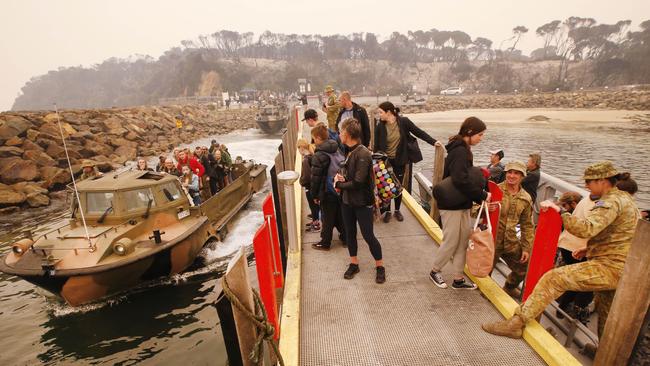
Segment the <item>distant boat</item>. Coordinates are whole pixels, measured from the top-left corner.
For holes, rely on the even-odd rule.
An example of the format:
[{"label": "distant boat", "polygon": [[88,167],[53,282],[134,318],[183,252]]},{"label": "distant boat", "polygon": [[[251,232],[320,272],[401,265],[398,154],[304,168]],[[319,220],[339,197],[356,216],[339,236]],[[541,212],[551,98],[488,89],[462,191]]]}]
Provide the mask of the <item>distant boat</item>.
[{"label": "distant boat", "polygon": [[274,134],[285,128],[288,121],[288,109],[286,105],[266,105],[261,107],[258,113],[255,117],[255,120],[260,129],[266,133],[270,134]]},{"label": "distant boat", "polygon": [[[194,206],[176,176],[140,171],[106,174],[102,177],[82,181],[77,186],[81,205],[73,198],[71,218],[62,226],[36,238],[22,239],[12,245],[12,250],[0,258],[0,271],[18,276],[61,297],[70,305],[76,306],[110,296],[138,285],[145,281],[182,272],[193,264],[199,252],[204,246],[215,245],[225,234],[229,222],[249,201],[254,193],[260,190],[266,180],[266,166],[247,161],[233,163],[233,182],[198,206]],[[87,228],[83,224],[80,210],[83,210]]]}]

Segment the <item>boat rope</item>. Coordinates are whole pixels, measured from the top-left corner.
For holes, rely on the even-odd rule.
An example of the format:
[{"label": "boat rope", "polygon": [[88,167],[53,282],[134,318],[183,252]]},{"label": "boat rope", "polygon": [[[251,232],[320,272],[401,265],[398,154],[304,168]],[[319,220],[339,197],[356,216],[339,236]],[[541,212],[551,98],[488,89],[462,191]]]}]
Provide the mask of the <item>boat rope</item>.
[{"label": "boat rope", "polygon": [[275,327],[268,320],[267,314],[257,290],[252,289],[255,307],[255,312],[253,313],[244,306],[240,300],[232,291],[229,286],[225,275],[221,280],[222,289],[225,295],[231,303],[251,321],[258,330],[258,335],[252,350],[249,355],[249,359],[256,364],[258,364],[263,354],[263,341],[266,341],[270,346],[280,365],[284,366],[284,362],[279,350],[278,346],[273,339],[275,332]]}]

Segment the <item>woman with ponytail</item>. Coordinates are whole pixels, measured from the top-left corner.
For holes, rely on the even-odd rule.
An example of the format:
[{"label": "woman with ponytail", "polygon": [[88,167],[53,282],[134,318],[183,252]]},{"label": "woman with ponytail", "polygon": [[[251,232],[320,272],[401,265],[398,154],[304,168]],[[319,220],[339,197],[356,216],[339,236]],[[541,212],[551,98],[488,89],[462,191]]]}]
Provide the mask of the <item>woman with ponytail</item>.
[{"label": "woman with ponytail", "polygon": [[[395,174],[402,184],[404,183],[404,177],[407,164],[415,163],[412,158],[409,158],[408,141],[416,139],[411,134],[432,145],[436,144],[436,140],[428,134],[416,126],[410,119],[399,115],[400,110],[387,100],[379,105],[379,111],[380,121],[375,128],[374,138],[373,151],[378,152],[382,152],[386,154]],[[402,198],[401,195],[395,198],[395,207],[394,216],[399,221],[403,221],[403,216],[400,211]],[[383,219],[386,223],[390,221],[391,215],[389,202],[388,207],[381,210],[385,211]]]},{"label": "woman with ponytail", "polygon": [[469,117],[463,122],[457,135],[451,137],[446,147],[448,155],[445,159],[443,178],[450,176],[453,184],[465,197],[464,201],[449,207],[443,205],[439,201],[439,205],[443,234],[443,241],[436,254],[430,275],[430,279],[440,288],[448,288],[441,274],[443,268],[451,259],[454,278],[452,285],[452,289],[467,289],[472,290],[476,289],[476,284],[466,281],[463,275],[467,248],[471,231],[470,212],[473,202],[480,203],[484,201],[489,202],[491,194],[473,180],[470,176],[470,169],[473,165],[473,158],[471,147],[480,143],[486,130],[486,123],[475,117]]}]

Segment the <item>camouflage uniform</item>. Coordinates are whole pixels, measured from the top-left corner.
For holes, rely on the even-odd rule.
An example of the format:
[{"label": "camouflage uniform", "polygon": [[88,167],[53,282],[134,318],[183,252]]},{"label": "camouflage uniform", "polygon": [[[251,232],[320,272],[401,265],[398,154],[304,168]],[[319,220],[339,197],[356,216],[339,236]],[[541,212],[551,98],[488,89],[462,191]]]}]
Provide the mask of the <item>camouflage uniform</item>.
[{"label": "camouflage uniform", "polygon": [[[505,260],[512,272],[508,276],[506,280],[506,286],[512,288],[517,287],[523,280],[526,274],[528,263],[520,263],[521,256],[523,251],[530,253],[533,242],[534,235],[534,231],[532,219],[532,199],[528,193],[522,188],[517,193],[513,195],[508,192],[505,181],[498,185],[504,193],[501,203],[501,209],[495,246],[495,256],[494,260],[495,266],[500,256]],[[517,239],[516,230],[516,224],[519,224],[521,229],[521,239]]]},{"label": "camouflage uniform", "polygon": [[[596,310],[599,318],[598,333],[601,337],[617,284],[621,276],[631,241],[635,231],[637,222],[640,216],[635,203],[629,194],[614,187],[597,201],[586,218],[581,219],[567,213],[561,214],[565,229],[575,236],[589,239],[587,246],[587,261],[557,268],[546,273],[541,279],[528,299],[516,312],[526,321],[537,317],[555,299],[566,291],[595,291]],[[598,179],[611,177],[617,174],[610,162],[601,162],[588,167],[585,173],[584,179]]]},{"label": "camouflage uniform", "polygon": [[326,104],[326,109],[328,125],[329,129],[335,131],[337,130],[336,125],[336,120],[338,116],[341,107],[339,103],[338,104],[338,99],[332,88],[328,87],[325,91],[331,91],[331,93],[328,97]]}]

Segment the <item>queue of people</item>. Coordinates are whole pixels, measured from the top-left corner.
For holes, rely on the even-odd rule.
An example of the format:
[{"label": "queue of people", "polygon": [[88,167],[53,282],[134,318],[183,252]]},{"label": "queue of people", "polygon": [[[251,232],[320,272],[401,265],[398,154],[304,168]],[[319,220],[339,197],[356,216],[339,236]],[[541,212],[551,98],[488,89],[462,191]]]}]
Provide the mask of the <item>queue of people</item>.
[{"label": "queue of people", "polygon": [[[150,168],[145,158],[138,158],[136,164],[136,170],[145,171],[150,171],[177,176],[190,197],[194,205],[198,205],[205,201],[228,185],[231,181],[232,159],[226,146],[213,140],[210,147],[204,146],[196,146],[193,152],[188,148],[175,148],[171,157],[161,153],[155,169]],[[86,175],[90,176],[93,171],[88,167]]]},{"label": "queue of people", "polygon": [[[511,160],[504,164],[504,149],[491,150],[490,163],[484,171],[474,166],[472,148],[481,142],[488,127],[479,118],[469,117],[461,125],[457,134],[451,137],[446,145],[443,180],[448,179],[460,198],[455,200],[438,200],[443,232],[443,242],[434,256],[429,278],[438,288],[449,288],[441,272],[444,267],[451,263],[453,279],[451,289],[472,290],[478,287],[464,276],[467,249],[471,232],[472,208],[485,202],[489,211],[500,209],[493,267],[501,258],[511,270],[502,289],[516,300],[521,296],[519,287],[526,275],[535,235],[534,211],[536,207],[546,210],[553,209],[561,213],[564,229],[558,241],[558,254],[563,265],[548,272],[542,277],[530,296],[509,320],[483,324],[483,329],[488,333],[515,338],[521,337],[526,323],[540,314],[552,300],[558,299],[560,310],[557,317],[569,314],[585,324],[590,316],[588,305],[595,299],[598,316],[598,334],[602,332],[617,283],[621,273],[638,218],[647,216],[647,212],[638,209],[632,197],[639,188],[628,173],[621,173],[609,162],[596,163],[586,167],[583,178],[590,195],[586,198],[575,192],[565,192],[557,202],[537,202],[537,190],[540,184],[542,159],[540,153],[530,153],[527,163]],[[332,244],[333,230],[338,230],[342,244],[348,248],[349,264],[342,277],[350,280],[360,271],[358,259],[357,223],[375,261],[377,284],[386,282],[386,272],[380,244],[373,231],[373,210],[380,212],[383,222],[405,219],[400,211],[401,196],[395,199],[393,212],[390,206],[378,207],[377,192],[372,175],[373,152],[385,154],[393,172],[399,181],[404,183],[406,167],[422,159],[415,139],[434,145],[442,144],[399,113],[399,109],[388,101],[379,105],[379,119],[371,142],[367,114],[361,106],[353,102],[349,92],[342,92],[336,105],[332,87],[327,87],[328,100],[322,107],[328,118],[327,125],[318,121],[318,112],[308,109],[303,119],[311,129],[312,143],[302,140],[299,145],[303,160],[301,183],[305,189],[311,212],[310,231],[321,231],[321,241],[311,246],[315,249],[328,250]],[[504,194],[498,203],[492,202],[487,180],[495,182]],[[343,152],[345,160],[340,162],[333,156]]]}]

